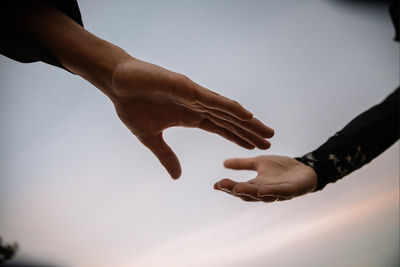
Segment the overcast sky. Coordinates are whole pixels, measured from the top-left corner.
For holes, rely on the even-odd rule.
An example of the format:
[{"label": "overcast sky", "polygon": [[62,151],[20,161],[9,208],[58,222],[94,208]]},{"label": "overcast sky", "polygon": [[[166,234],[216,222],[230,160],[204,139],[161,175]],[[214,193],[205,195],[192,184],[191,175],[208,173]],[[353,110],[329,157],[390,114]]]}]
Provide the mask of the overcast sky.
[{"label": "overcast sky", "polygon": [[173,181],[151,153],[136,140],[117,118],[111,104],[102,93],[82,79],[63,70],[42,63],[22,64],[0,56],[0,235],[7,241],[17,241],[20,245],[19,258],[66,266],[255,266],[396,266],[399,260],[399,142],[374,161],[341,181],[327,186],[323,191],[285,202],[273,203],[247,203],[212,189],[214,182],[225,177],[243,181],[255,176],[251,171],[235,172],[224,169],[222,163],[225,158],[273,154],[300,156],[316,148],[358,114],[380,101],[399,85],[399,46],[392,41],[394,31],[385,5],[355,1],[324,0],[244,1],[79,1],[85,27],[95,34],[120,46],[135,57],[187,75],[200,84],[240,102],[276,132],[269,151],[247,151],[211,134],[192,129],[176,128],[167,130],[166,139],[181,160],[183,175],[178,181]]}]

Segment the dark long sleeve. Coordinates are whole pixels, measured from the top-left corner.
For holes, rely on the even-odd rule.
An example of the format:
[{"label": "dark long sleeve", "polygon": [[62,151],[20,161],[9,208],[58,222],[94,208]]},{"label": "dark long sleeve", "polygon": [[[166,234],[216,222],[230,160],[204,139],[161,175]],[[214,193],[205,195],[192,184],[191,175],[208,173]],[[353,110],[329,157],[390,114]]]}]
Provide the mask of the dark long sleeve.
[{"label": "dark long sleeve", "polygon": [[394,25],[395,33],[394,40],[396,41],[400,41],[399,18],[399,0],[393,0],[390,5],[389,7],[389,11],[393,25]]},{"label": "dark long sleeve", "polygon": [[308,153],[302,157],[296,159],[313,168],[317,174],[318,178],[318,185],[316,190],[320,190],[325,187],[328,183],[332,183],[363,166],[382,153],[399,139],[399,94],[400,88],[398,88],[382,102],[366,111],[354,119],[325,143],[313,152]]},{"label": "dark long sleeve", "polygon": [[[7,11],[11,5],[15,6],[18,5],[18,9],[24,10],[24,1],[5,1],[0,4],[2,10],[1,15],[1,21],[0,32],[2,39],[0,47],[0,53],[16,61],[24,63],[28,63],[40,61],[59,67],[63,68],[63,66],[48,52],[41,49],[18,33],[14,28],[12,18],[8,17]],[[82,26],[83,26],[81,15],[78,4],[76,0],[53,0],[51,1],[44,1],[47,3],[58,9]]]}]

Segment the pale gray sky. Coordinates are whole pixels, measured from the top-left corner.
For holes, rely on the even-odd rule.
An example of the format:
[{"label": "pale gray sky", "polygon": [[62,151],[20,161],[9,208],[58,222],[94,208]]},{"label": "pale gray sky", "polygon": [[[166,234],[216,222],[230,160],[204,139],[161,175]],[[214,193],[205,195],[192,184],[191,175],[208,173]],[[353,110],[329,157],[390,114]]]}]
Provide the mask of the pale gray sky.
[{"label": "pale gray sky", "polygon": [[394,32],[385,6],[332,0],[235,1],[97,1],[79,1],[85,27],[99,36],[120,46],[136,57],[185,74],[200,84],[240,102],[276,131],[270,151],[246,151],[211,134],[191,129],[176,128],[167,130],[166,138],[181,160],[183,175],[178,181],[173,181],[151,153],[136,140],[117,118],[109,101],[93,86],[68,72],[41,63],[21,64],[0,56],[0,235],[7,241],[17,240],[21,247],[18,259],[32,259],[64,266],[273,266],[396,266],[399,255],[399,146],[398,142],[372,163],[320,192],[281,203],[246,203],[211,189],[214,182],[226,176],[243,181],[253,177],[255,173],[227,171],[222,165],[223,159],[268,154],[299,156],[317,147],[359,113],[380,101],[399,85],[399,46],[392,41]]}]

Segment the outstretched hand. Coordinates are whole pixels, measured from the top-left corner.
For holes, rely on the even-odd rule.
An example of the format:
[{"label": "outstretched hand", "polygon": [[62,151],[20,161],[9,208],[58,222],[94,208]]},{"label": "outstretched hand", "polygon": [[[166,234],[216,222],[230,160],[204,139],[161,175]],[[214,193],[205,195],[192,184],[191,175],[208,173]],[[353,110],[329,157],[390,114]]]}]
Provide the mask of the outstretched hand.
[{"label": "outstretched hand", "polygon": [[196,127],[219,135],[247,149],[259,148],[266,149],[270,147],[270,143],[265,138],[273,137],[273,130],[254,118],[252,114],[238,103],[205,88],[195,83],[185,76],[133,58],[118,66],[115,70],[112,79],[112,88],[110,97],[114,104],[119,117],[134,135],[147,147],[154,153],[173,178],[178,178],[181,173],[180,163],[176,155],[163,139],[163,130],[173,126]]},{"label": "outstretched hand", "polygon": [[214,184],[214,188],[218,190],[224,191],[245,201],[257,201],[272,202],[278,200],[287,200],[314,191],[317,185],[317,176],[314,170],[310,167],[292,158],[283,156],[260,156],[255,158],[233,159],[229,159],[224,162],[226,168],[238,170],[252,170],[257,171],[258,175],[253,179],[246,182],[236,182],[229,179],[224,179]]},{"label": "outstretched hand", "polygon": [[164,129],[175,126],[196,127],[219,135],[243,147],[250,149],[257,147],[265,150],[271,145],[265,138],[273,137],[273,130],[254,118],[252,114],[238,103],[215,93],[195,83],[185,76],[133,58],[122,49],[90,33],[63,12],[44,1],[34,2],[28,1],[24,2],[22,10],[20,1],[7,1],[7,12],[3,13],[7,27],[11,26],[18,36],[32,44],[40,50],[50,55],[65,68],[87,80],[109,97],[115,106],[118,116],[134,135],[155,154],[173,178],[178,178],[182,172],[176,155],[164,141],[162,135]]}]

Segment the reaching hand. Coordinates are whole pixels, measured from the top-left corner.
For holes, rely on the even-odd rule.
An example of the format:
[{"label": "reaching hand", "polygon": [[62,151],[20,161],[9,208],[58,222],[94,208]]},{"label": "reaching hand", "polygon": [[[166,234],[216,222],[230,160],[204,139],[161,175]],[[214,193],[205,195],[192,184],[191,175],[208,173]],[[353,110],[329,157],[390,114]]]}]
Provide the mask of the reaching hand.
[{"label": "reaching hand", "polygon": [[114,104],[119,117],[134,135],[155,154],[173,178],[178,178],[181,173],[180,164],[175,154],[163,139],[162,134],[164,129],[175,126],[196,127],[219,135],[247,149],[259,148],[266,149],[270,147],[270,143],[265,138],[273,137],[273,130],[254,118],[251,113],[238,103],[202,87],[183,75],[169,71],[158,66],[135,59],[131,59],[117,67],[114,72],[112,80],[112,93],[110,97]]},{"label": "reaching hand", "polygon": [[314,170],[310,167],[292,158],[283,156],[260,156],[255,158],[235,159],[229,159],[224,162],[226,168],[238,170],[253,170],[258,172],[257,177],[246,182],[236,182],[229,179],[224,179],[218,182],[214,186],[215,189],[221,190],[247,201],[257,201],[272,202],[278,200],[287,200],[314,191],[317,185],[317,176]]},{"label": "reaching hand", "polygon": [[13,25],[18,36],[32,44],[39,49],[54,57],[63,67],[87,80],[109,97],[114,104],[119,117],[130,130],[146,146],[155,154],[173,178],[178,178],[181,173],[179,161],[171,149],[164,141],[162,135],[164,129],[175,126],[195,127],[218,134],[227,139],[249,149],[256,147],[266,149],[271,145],[265,138],[273,137],[273,130],[254,118],[251,113],[236,102],[215,93],[198,85],[185,76],[136,59],[132,57],[119,47],[97,37],[86,30],[64,13],[43,1],[32,3],[27,0],[22,11],[20,2],[9,1],[5,15],[7,25]]}]

